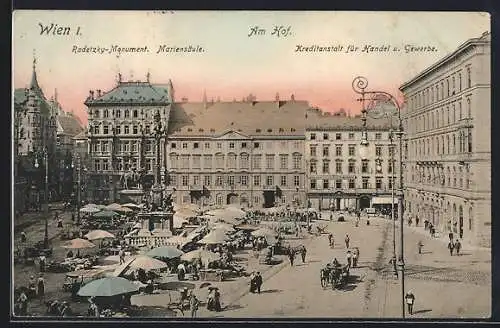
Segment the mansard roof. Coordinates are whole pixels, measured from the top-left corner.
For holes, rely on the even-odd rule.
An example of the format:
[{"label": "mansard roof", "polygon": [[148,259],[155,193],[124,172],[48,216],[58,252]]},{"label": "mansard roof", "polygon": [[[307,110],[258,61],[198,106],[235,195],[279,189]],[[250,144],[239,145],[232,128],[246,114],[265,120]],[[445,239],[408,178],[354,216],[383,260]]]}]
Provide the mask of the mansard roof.
[{"label": "mansard roof", "polygon": [[274,136],[278,135],[287,136],[303,136],[305,127],[305,116],[309,106],[307,101],[292,100],[294,101],[262,101],[202,102],[193,102],[175,103],[172,107],[169,120],[169,136],[218,136],[229,131],[234,131],[249,136]]},{"label": "mansard roof", "polygon": [[143,82],[138,81],[134,82],[119,82],[117,86],[110,91],[99,95],[94,94],[95,98],[89,96],[84,103],[88,106],[103,104],[162,104],[167,105],[171,103],[171,96],[169,90],[168,85],[158,84],[151,84],[148,82]]}]

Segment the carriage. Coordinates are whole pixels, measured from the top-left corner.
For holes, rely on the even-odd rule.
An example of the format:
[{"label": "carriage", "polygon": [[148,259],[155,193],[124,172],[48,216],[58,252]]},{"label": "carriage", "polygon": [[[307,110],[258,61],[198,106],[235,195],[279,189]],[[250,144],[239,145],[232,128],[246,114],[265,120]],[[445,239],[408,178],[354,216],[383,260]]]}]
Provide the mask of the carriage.
[{"label": "carriage", "polygon": [[320,279],[322,288],[325,289],[330,285],[332,289],[339,289],[347,285],[349,276],[349,265],[343,265],[345,266],[340,265],[332,266],[330,264],[320,270]]}]

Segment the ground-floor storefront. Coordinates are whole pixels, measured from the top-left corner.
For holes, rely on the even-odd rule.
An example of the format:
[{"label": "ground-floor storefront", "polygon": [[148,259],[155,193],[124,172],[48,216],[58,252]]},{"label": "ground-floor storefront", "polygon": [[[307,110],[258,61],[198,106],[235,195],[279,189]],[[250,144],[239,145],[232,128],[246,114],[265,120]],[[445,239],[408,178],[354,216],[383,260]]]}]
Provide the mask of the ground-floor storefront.
[{"label": "ground-floor storefront", "polygon": [[342,192],[324,193],[317,193],[309,192],[307,196],[310,207],[320,210],[362,210],[368,208],[375,208],[383,213],[383,211],[391,208],[391,202],[394,202],[396,208],[397,204],[397,198],[392,198],[391,195],[383,194],[359,193],[346,193]]},{"label": "ground-floor storefront", "polygon": [[419,225],[423,225],[425,220],[430,221],[438,233],[447,233],[452,232],[457,238],[461,238],[474,245],[486,247],[491,247],[491,199],[486,195],[482,195],[472,192],[459,191],[453,194],[449,193],[438,193],[412,188],[408,188],[405,193],[405,206],[406,212],[405,216],[407,220],[411,220],[415,225],[418,217]]}]

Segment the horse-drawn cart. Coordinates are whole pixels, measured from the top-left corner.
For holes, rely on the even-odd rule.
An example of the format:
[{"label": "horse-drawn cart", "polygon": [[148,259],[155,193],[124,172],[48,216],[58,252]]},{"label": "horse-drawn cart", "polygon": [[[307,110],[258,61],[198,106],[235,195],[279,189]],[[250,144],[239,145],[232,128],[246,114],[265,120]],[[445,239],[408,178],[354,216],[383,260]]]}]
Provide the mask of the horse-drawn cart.
[{"label": "horse-drawn cart", "polygon": [[322,288],[325,289],[330,285],[332,289],[338,289],[342,288],[347,285],[349,276],[349,266],[345,265],[343,266],[341,265],[333,266],[329,264],[327,266],[321,269],[320,274],[320,279]]}]

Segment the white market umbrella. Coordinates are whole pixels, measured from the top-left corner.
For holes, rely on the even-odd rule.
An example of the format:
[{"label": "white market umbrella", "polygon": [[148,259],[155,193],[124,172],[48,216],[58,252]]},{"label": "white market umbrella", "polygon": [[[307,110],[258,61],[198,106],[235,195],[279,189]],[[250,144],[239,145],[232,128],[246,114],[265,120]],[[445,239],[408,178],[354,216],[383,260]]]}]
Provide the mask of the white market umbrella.
[{"label": "white market umbrella", "polygon": [[110,239],[114,239],[115,237],[116,236],[109,232],[104,230],[93,230],[88,233],[84,236],[89,240],[94,240],[105,239],[109,238]]},{"label": "white market umbrella", "polygon": [[85,239],[77,238],[64,242],[62,246],[62,248],[71,249],[84,249],[96,247],[96,245]]},{"label": "white market umbrella", "polygon": [[102,211],[98,208],[96,207],[82,207],[80,210],[81,213],[88,214],[92,214]]},{"label": "white market umbrella", "polygon": [[108,277],[95,280],[90,282],[81,287],[77,294],[77,295],[87,297],[107,297],[125,294],[138,291],[139,287],[128,280],[120,277]]},{"label": "white market umbrella", "polygon": [[196,259],[214,261],[219,260],[220,258],[219,254],[209,251],[201,249],[199,249],[183,254],[180,259],[183,261],[188,261],[188,262],[192,261]]},{"label": "white market umbrella", "polygon": [[218,230],[213,230],[209,233],[199,241],[196,243],[203,244],[219,244],[223,243],[227,240],[228,240],[227,232],[226,231]]},{"label": "white market umbrella", "polygon": [[129,208],[133,210],[137,210],[141,209],[141,206],[133,203],[127,203],[120,206],[124,207]]}]

